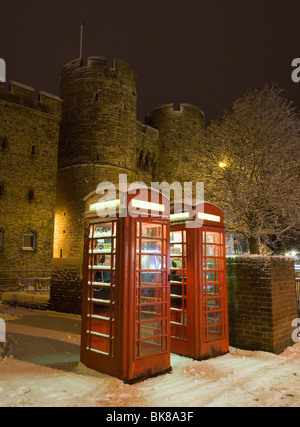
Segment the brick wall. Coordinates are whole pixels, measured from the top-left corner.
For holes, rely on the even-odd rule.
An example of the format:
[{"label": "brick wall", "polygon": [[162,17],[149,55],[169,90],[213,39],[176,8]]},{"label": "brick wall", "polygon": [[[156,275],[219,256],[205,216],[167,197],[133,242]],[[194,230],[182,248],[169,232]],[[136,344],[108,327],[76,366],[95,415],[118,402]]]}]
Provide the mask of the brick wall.
[{"label": "brick wall", "polygon": [[[272,306],[273,312],[274,348],[283,349],[287,346],[287,339],[291,334],[291,323],[293,319],[297,318],[297,301],[295,280],[294,261],[291,257],[289,260],[283,257],[274,259],[271,256],[271,280],[273,284],[273,294],[272,292],[273,302]],[[296,328],[292,327],[292,331]]]},{"label": "brick wall", "polygon": [[293,259],[284,257],[248,256],[237,256],[227,257],[228,308],[229,316],[229,342],[231,346],[251,350],[258,350],[272,352],[278,354],[293,343],[291,337],[293,329],[292,322],[297,316],[295,279]]}]

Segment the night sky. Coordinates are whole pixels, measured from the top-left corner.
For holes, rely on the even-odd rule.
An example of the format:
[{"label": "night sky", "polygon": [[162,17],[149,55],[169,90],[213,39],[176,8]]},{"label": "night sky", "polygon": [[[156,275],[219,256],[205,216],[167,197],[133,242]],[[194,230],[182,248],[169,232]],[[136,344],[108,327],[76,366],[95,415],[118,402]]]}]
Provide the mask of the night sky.
[{"label": "night sky", "polygon": [[0,57],[7,61],[7,81],[13,80],[53,94],[59,95],[59,76],[61,68],[70,61],[79,57],[80,17],[82,13],[86,23],[84,38],[84,56],[105,56],[109,63],[115,58],[127,62],[138,75],[138,119],[143,122],[146,114],[159,105],[166,103],[189,103],[198,106],[205,112],[208,122],[222,114],[223,109],[229,109],[233,100],[251,88],[261,89],[267,83],[276,83],[285,90],[285,96],[300,108],[300,85],[291,81],[292,60],[300,56],[300,0],[60,0],[1,0]]}]

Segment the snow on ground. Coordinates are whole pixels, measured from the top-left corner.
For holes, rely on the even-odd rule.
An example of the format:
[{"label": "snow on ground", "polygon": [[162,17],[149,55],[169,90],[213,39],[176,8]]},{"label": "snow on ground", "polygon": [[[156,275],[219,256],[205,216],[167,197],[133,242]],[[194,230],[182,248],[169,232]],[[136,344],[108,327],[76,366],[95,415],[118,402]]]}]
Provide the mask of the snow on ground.
[{"label": "snow on ground", "polygon": [[239,407],[300,406],[300,343],[289,348],[279,356],[268,353],[245,351],[231,348],[229,354],[205,361],[198,361],[172,354],[171,361],[173,372],[132,385],[128,385],[117,379],[86,368],[79,360],[80,340],[80,317],[50,312],[43,312],[16,308],[0,305],[0,317],[6,321],[7,331],[7,342],[0,345],[0,407],[18,407],[22,406],[39,407],[55,406],[74,407],[159,407],[163,408],[190,407]]}]

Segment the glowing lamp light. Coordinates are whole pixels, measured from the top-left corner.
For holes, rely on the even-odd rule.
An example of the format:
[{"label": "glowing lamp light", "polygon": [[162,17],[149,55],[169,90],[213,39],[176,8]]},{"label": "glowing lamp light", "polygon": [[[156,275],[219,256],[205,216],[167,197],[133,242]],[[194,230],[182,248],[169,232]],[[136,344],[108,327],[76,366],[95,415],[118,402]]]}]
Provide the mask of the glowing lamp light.
[{"label": "glowing lamp light", "polygon": [[297,256],[297,252],[295,251],[289,251],[291,252],[286,252],[285,255],[287,257],[291,257],[295,258]]}]

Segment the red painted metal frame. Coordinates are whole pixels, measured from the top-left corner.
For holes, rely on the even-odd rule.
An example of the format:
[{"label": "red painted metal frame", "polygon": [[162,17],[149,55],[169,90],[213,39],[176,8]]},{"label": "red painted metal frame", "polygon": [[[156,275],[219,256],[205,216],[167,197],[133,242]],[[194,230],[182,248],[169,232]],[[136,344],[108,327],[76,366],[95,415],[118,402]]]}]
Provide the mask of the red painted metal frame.
[{"label": "red painted metal frame", "polygon": [[[135,217],[128,215],[124,218],[120,217],[115,219],[117,228],[116,247],[115,291],[114,314],[114,353],[107,355],[90,351],[87,344],[89,337],[89,303],[88,299],[90,295],[88,280],[89,276],[89,230],[91,224],[100,224],[107,221],[96,217],[86,219],[85,239],[82,306],[82,324],[81,361],[88,367],[119,378],[126,382],[133,382],[151,376],[157,375],[171,370],[170,363],[170,304],[169,300],[170,290],[168,279],[169,269],[169,235],[170,225],[168,209],[170,202],[159,192],[157,202],[166,206],[165,213],[152,217],[147,216],[151,212],[141,209],[136,211],[141,216]],[[137,303],[137,296],[141,291],[136,282],[137,276],[137,226],[140,223],[166,228],[163,239],[162,247],[165,252],[161,259],[164,261],[162,266],[161,299],[156,303],[162,305],[162,324],[165,328],[161,341],[166,343],[158,353],[144,355],[136,354],[136,330],[137,326],[136,313],[141,306]],[[140,191],[140,199],[150,200],[150,189]],[[127,193],[128,207],[136,194]],[[153,341],[159,341],[159,336],[155,336]],[[111,218],[106,220],[111,223]],[[143,340],[148,339],[139,337]],[[143,324],[139,322],[138,326]],[[154,302],[151,307],[155,306]]]},{"label": "red painted metal frame", "polygon": [[[220,222],[216,222],[205,220],[200,228],[187,228],[185,222],[171,224],[170,231],[186,230],[186,245],[187,275],[186,279],[187,283],[187,296],[186,300],[187,308],[187,334],[186,339],[174,338],[171,333],[171,352],[196,359],[205,359],[219,354],[223,354],[229,352],[227,296],[226,271],[225,234],[223,219],[223,212],[216,206],[210,203],[204,202],[204,213],[220,216]],[[206,282],[207,287],[219,287],[220,294],[208,298],[205,295],[204,273],[207,273],[203,265],[203,260],[205,260],[203,236],[207,232],[219,233],[222,238],[222,245],[215,244],[217,248],[222,251],[219,257],[208,257],[214,264],[213,271],[209,271],[210,275],[218,273],[218,282],[212,282],[209,286]],[[217,324],[205,325],[204,319],[206,314],[208,320],[208,313],[218,315],[219,311],[223,317],[221,326]],[[205,329],[216,327],[223,328],[223,332],[219,337],[208,339],[205,335]],[[207,309],[210,298],[211,302],[222,303],[222,308],[219,310],[205,310],[205,301]],[[222,263],[220,270],[215,268],[215,258],[218,258],[218,269]],[[171,285],[171,296],[172,294],[172,283]]]}]

